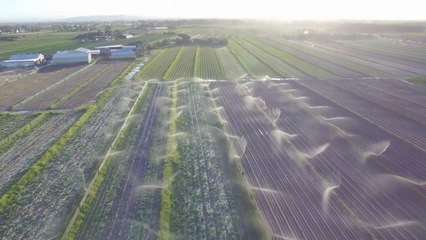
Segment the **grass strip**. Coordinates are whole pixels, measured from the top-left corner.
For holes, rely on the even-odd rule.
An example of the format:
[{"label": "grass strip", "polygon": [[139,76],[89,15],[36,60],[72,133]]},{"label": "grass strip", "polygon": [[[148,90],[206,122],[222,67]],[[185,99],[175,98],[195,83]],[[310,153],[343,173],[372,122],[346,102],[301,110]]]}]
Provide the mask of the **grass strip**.
[{"label": "grass strip", "polygon": [[172,202],[171,198],[172,192],[172,186],[171,182],[173,178],[174,173],[175,165],[179,163],[180,159],[179,153],[177,149],[177,143],[175,135],[177,131],[176,119],[177,115],[176,111],[178,99],[177,82],[175,82],[173,86],[172,95],[172,105],[170,115],[170,117],[173,121],[170,123],[168,136],[169,136],[167,143],[166,161],[164,165],[163,172],[164,185],[165,187],[162,192],[161,206],[160,219],[160,240],[168,240],[171,238],[170,233],[170,223],[172,207]]}]

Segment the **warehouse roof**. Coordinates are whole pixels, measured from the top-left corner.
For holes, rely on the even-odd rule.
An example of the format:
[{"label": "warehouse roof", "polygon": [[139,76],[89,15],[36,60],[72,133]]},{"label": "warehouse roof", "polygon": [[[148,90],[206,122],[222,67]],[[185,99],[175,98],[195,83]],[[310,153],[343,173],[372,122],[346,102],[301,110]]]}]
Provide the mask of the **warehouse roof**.
[{"label": "warehouse roof", "polygon": [[8,59],[11,60],[36,60],[42,57],[43,57],[43,55],[39,53],[33,53],[29,54],[17,54],[13,55]]},{"label": "warehouse roof", "polygon": [[89,50],[89,54],[90,53],[94,55],[99,55],[100,54],[100,50]]},{"label": "warehouse roof", "polygon": [[59,51],[55,54],[68,54],[83,53],[88,53],[91,51],[88,49],[83,48],[80,48],[73,50]]},{"label": "warehouse roof", "polygon": [[37,59],[20,59],[18,60],[5,60],[1,62],[6,63],[22,62],[30,62],[34,63]]},{"label": "warehouse roof", "polygon": [[90,49],[80,47],[80,48],[75,49],[75,51],[80,52],[86,52],[86,53],[90,51]]},{"label": "warehouse roof", "polygon": [[94,48],[96,49],[118,49],[123,48],[123,45],[110,45],[108,46],[100,46]]}]

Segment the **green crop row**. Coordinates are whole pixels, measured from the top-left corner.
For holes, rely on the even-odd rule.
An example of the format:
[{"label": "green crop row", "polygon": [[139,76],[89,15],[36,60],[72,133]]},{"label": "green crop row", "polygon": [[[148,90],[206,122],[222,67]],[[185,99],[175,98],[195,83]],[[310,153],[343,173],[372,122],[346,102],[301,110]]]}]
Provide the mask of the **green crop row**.
[{"label": "green crop row", "polygon": [[174,61],[179,50],[178,48],[172,48],[170,49],[165,49],[163,50],[158,54],[137,74],[137,78],[140,79],[144,80],[155,79],[161,79],[165,74],[172,62]]},{"label": "green crop row", "polygon": [[195,57],[195,61],[194,65],[195,63],[194,70],[194,76],[199,76],[201,71],[200,60],[200,47],[197,47]]},{"label": "green crop row", "polygon": [[[0,142],[0,154],[4,153],[4,152],[18,140],[21,138],[28,136],[32,131],[44,123],[52,114],[50,113],[43,113],[38,116],[29,123],[21,128],[10,136],[1,141]],[[0,204],[0,208],[1,210],[1,206]]]},{"label": "green crop row", "polygon": [[163,79],[168,80],[173,80],[173,73],[176,71],[178,64],[179,61],[183,52],[183,48],[180,48],[179,52],[178,53],[175,57],[171,64],[164,74],[163,77]]},{"label": "green crop row", "polygon": [[205,79],[223,79],[224,77],[224,72],[215,51],[213,48],[205,47],[198,50],[198,56],[195,63],[197,71],[196,72],[195,76],[198,77]]},{"label": "green crop row", "polygon": [[195,61],[197,48],[193,47],[183,47],[179,57],[175,62],[176,62],[175,69],[171,70],[169,79],[173,79],[173,80],[185,78],[190,78],[194,76],[194,63]]},{"label": "green crop row", "polygon": [[[167,144],[167,159],[164,165],[163,174],[164,184],[165,188],[163,189],[161,202],[160,223],[160,240],[166,240],[170,239],[170,222],[172,207],[172,202],[171,198],[172,190],[172,186],[171,182],[173,178],[175,165],[179,163],[180,159],[179,153],[176,147],[176,139],[175,135],[177,131],[177,126],[175,121],[171,121],[169,128],[169,138]],[[175,119],[177,115],[176,111],[178,99],[177,82],[175,82],[173,86],[172,99],[173,99],[170,116],[170,119]]]}]

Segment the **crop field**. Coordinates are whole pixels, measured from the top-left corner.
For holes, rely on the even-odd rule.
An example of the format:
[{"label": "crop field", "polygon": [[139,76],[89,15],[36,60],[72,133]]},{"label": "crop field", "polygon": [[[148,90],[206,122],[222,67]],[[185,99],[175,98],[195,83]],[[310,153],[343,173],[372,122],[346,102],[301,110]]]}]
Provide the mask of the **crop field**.
[{"label": "crop field", "polygon": [[[422,240],[426,234],[426,87],[412,83],[426,75],[426,47],[381,39],[320,41],[291,39],[275,34],[262,34],[258,31],[212,28],[188,28],[176,29],[194,39],[226,38],[226,45],[169,44],[135,60],[121,61],[100,60],[88,65],[61,67],[48,66],[37,70],[7,70],[0,73],[0,239],[115,239],[177,240],[221,239],[232,240],[329,239]],[[64,47],[74,43],[63,40]]]},{"label": "crop field", "polygon": [[[426,230],[421,226],[422,218],[408,220],[408,216],[415,217],[415,212],[409,213],[413,208],[418,210],[424,206],[424,146],[420,145],[421,139],[411,144],[405,134],[420,137],[426,128],[417,125],[418,135],[407,129],[404,134],[397,134],[393,128],[387,124],[397,124],[405,118],[395,119],[389,118],[376,121],[356,110],[363,108],[373,115],[376,106],[373,102],[365,107],[353,99],[333,98],[338,91],[330,89],[326,92],[321,90],[329,83],[311,81],[251,82],[239,84],[218,82],[214,84],[220,104],[224,106],[224,113],[229,121],[230,133],[244,139],[244,151],[242,161],[260,207],[277,239],[371,239],[421,239]],[[383,112],[374,115],[384,117],[395,114],[392,109],[381,109]],[[404,109],[403,103],[407,101],[401,93],[401,105],[395,103],[389,106]],[[357,97],[357,101],[364,101],[366,97]],[[364,86],[363,93],[370,87]]]},{"label": "crop field", "polygon": [[67,68],[61,67],[49,66],[41,70],[36,73],[32,74],[6,85],[2,86],[0,90],[0,109],[3,110],[10,109],[14,105],[18,103],[23,100],[29,96],[31,96],[66,77],[82,68],[82,66],[66,67]]}]

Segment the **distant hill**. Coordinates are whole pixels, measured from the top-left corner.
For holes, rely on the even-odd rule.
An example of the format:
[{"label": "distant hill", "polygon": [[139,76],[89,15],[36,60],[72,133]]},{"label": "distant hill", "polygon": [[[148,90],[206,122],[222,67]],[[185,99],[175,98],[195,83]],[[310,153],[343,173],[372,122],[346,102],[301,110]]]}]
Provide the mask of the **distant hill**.
[{"label": "distant hill", "polygon": [[70,22],[99,22],[106,21],[104,22],[117,21],[128,21],[142,19],[146,19],[143,17],[134,16],[120,15],[98,15],[96,16],[84,16],[68,18],[64,19],[60,19],[59,21]]}]

